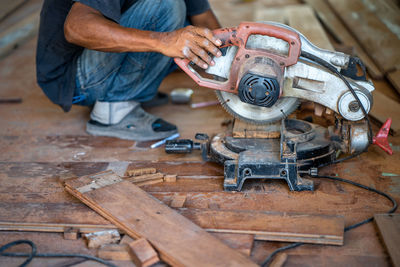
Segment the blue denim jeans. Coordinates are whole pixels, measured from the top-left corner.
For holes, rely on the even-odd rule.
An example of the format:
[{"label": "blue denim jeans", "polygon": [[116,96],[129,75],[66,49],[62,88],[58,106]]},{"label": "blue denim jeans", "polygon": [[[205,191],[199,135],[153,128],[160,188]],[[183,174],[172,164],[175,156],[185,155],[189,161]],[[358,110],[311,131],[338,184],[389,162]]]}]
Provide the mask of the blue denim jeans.
[{"label": "blue denim jeans", "polygon": [[[173,59],[158,53],[150,52],[136,52],[122,53],[102,52],[85,49],[77,61],[77,68],[75,98],[78,105],[93,105],[96,100],[109,102],[134,100],[140,102],[148,101],[154,97],[157,92],[159,86],[166,75],[170,72],[173,65]],[[120,23],[123,26],[143,30],[161,32],[169,32],[184,27],[186,16],[186,7],[183,0],[139,0],[126,11],[122,15]]]}]

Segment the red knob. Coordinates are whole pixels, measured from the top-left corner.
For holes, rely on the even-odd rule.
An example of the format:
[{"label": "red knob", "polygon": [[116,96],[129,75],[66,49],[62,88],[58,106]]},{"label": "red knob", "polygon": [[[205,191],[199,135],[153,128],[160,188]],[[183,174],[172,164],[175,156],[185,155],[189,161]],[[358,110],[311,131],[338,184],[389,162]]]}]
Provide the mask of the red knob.
[{"label": "red knob", "polygon": [[388,118],[379,131],[373,138],[373,144],[377,145],[378,146],[390,155],[394,154],[393,153],[392,149],[389,144],[388,140],[388,136],[392,122],[392,118]]}]

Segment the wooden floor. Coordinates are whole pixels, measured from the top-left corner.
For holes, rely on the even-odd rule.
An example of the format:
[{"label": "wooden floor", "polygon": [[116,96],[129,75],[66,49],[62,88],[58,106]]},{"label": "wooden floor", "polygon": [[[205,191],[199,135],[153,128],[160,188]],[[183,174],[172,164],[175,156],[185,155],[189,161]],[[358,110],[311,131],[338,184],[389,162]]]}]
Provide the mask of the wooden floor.
[{"label": "wooden floor", "polygon": [[[168,205],[175,193],[187,195],[184,208],[223,210],[249,210],[291,212],[344,216],[347,226],[378,213],[383,213],[390,209],[390,203],[380,196],[346,184],[315,179],[316,187],[315,192],[290,192],[286,184],[280,181],[247,183],[241,193],[223,192],[223,167],[213,163],[204,163],[198,153],[187,155],[167,155],[162,148],[149,149],[149,143],[138,143],[110,138],[88,136],[85,131],[85,124],[89,117],[89,108],[74,106],[70,113],[65,113],[47,99],[36,84],[35,73],[35,55],[36,39],[32,39],[0,62],[0,98],[20,97],[24,100],[18,104],[0,104],[0,221],[23,221],[28,218],[39,223],[48,214],[58,214],[54,221],[61,222],[66,219],[89,220],[93,211],[64,191],[58,179],[72,174],[80,176],[110,169],[122,175],[128,167],[154,166],[165,174],[178,174],[177,183],[163,183],[143,187],[148,192]],[[345,244],[340,246],[306,245],[285,252],[288,256],[285,266],[389,266],[389,259],[373,222],[345,233]],[[320,172],[324,174],[341,176],[389,193],[400,203],[400,136],[389,138],[395,153],[390,157],[374,145],[368,152],[357,158],[336,166],[325,167]],[[222,123],[231,118],[219,105],[193,110],[189,106],[168,104],[162,107],[153,108],[148,111],[178,125],[182,138],[193,138],[196,132],[202,132],[210,135],[228,130]],[[81,239],[74,241],[63,239],[62,234],[52,233],[4,232],[0,233],[0,245],[18,239],[29,239],[37,243],[39,252],[61,252],[90,254],[95,255],[95,251],[89,250]],[[165,79],[160,90],[166,92],[178,87],[189,87],[195,90],[193,102],[215,100],[215,95],[211,90],[198,88],[184,73],[176,72]],[[278,242],[268,242],[256,241],[250,257],[259,264],[274,250],[286,244]],[[76,259],[34,259],[32,266],[69,266],[81,262]],[[223,23],[234,25],[243,20],[249,20],[249,11],[243,6],[243,12],[238,12],[227,22],[227,16],[223,17]],[[399,97],[389,92],[391,86],[385,81],[376,82],[378,89],[393,98]],[[0,266],[16,266],[22,259],[0,257]],[[223,3],[213,2],[221,15]],[[102,218],[95,217],[93,223],[103,223]],[[117,262],[121,266],[132,266],[126,262]]]}]

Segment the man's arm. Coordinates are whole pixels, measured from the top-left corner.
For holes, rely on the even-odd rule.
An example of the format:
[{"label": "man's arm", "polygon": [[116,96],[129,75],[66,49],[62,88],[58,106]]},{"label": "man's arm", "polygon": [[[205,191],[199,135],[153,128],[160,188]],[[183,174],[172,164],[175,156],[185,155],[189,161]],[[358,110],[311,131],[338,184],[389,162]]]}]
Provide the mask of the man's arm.
[{"label": "man's arm", "polygon": [[221,26],[212,10],[211,9],[201,14],[190,17],[191,22],[194,26],[206,28],[213,30],[220,28],[221,28]]},{"label": "man's arm", "polygon": [[202,28],[191,26],[186,27],[173,32],[163,33],[147,31],[124,27],[106,18],[97,10],[76,1],[72,7],[68,15],[64,25],[64,32],[66,40],[71,43],[90,49],[109,52],[158,52],[170,57],[188,58],[193,62],[203,68],[216,64],[212,60],[208,53],[209,52],[216,56],[222,55],[218,48],[222,41],[216,39],[210,30]]}]

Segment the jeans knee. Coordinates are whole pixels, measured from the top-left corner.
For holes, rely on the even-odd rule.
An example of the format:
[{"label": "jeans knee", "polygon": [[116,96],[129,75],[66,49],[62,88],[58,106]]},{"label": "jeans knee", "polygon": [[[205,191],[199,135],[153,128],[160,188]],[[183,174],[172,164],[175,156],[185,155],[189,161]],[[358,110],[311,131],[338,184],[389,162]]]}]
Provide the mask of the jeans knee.
[{"label": "jeans knee", "polygon": [[167,28],[166,31],[170,31],[175,30],[181,28],[185,25],[186,17],[186,5],[184,1],[185,0],[161,0],[160,9],[160,14],[162,17],[163,22]]}]

